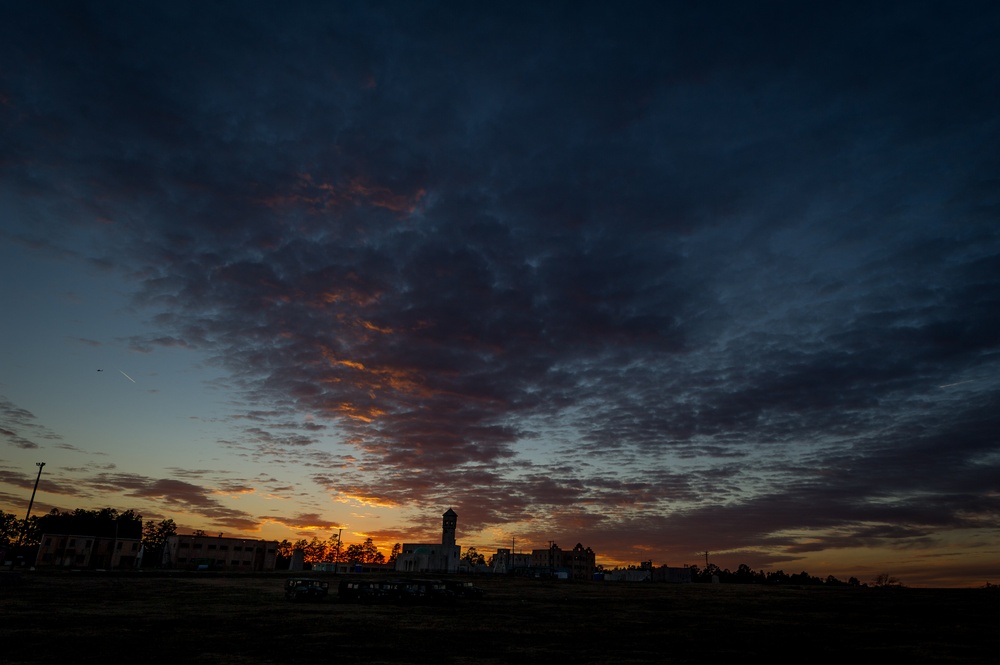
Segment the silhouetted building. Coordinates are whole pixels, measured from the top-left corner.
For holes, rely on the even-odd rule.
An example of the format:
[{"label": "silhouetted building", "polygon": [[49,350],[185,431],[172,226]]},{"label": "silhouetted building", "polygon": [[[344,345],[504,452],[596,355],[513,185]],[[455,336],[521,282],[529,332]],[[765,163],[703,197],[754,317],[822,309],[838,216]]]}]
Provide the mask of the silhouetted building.
[{"label": "silhouetted building", "polygon": [[459,571],[460,546],[456,545],[457,514],[450,508],[443,514],[442,539],[440,544],[410,543],[403,543],[400,554],[396,557],[396,570],[404,572],[439,572],[450,573]]},{"label": "silhouetted building", "polygon": [[530,569],[531,563],[531,554],[527,553],[516,553],[512,552],[511,548],[498,548],[496,553],[491,560],[491,572],[498,574],[522,573]]},{"label": "silhouetted building", "polygon": [[640,582],[645,581],[675,583],[692,583],[692,570],[687,567],[654,566],[651,561],[644,561],[637,567],[621,568],[605,571],[603,580],[613,582],[619,581],[630,582]]},{"label": "silhouetted building", "polygon": [[652,574],[652,580],[673,583],[690,583],[693,581],[692,576],[692,570],[688,567],[670,567],[665,565],[653,569]]},{"label": "silhouetted building", "polygon": [[590,548],[584,548],[579,542],[572,550],[564,551],[554,543],[547,549],[537,549],[532,551],[531,566],[536,569],[547,569],[553,574],[557,575],[564,574],[572,579],[591,580],[596,569],[595,552]]},{"label": "silhouetted building", "polygon": [[652,576],[652,571],[648,569],[638,568],[629,568],[608,570],[604,572],[603,577],[604,581],[615,582],[621,581],[628,582],[641,582],[650,581]]},{"label": "silhouetted building", "polygon": [[140,538],[131,538],[85,535],[44,533],[41,538],[35,564],[36,568],[52,567],[82,569],[132,569],[139,565],[142,549]]},{"label": "silhouetted building", "polygon": [[172,535],[167,538],[164,547],[162,562],[163,567],[175,569],[206,570],[220,570],[246,572],[274,571],[276,567],[278,542],[252,539],[215,537],[211,536],[189,534],[191,535]]}]

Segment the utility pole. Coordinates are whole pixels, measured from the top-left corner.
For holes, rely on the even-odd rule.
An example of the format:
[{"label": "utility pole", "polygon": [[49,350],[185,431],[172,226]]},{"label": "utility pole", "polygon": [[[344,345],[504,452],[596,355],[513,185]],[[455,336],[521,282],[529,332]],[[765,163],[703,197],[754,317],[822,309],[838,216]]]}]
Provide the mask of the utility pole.
[{"label": "utility pole", "polygon": [[22,544],[25,532],[27,531],[28,525],[28,520],[30,516],[35,496],[40,479],[42,469],[45,465],[45,462],[36,462],[36,466],[38,467],[38,471],[25,519],[25,522],[18,539],[18,548]]}]

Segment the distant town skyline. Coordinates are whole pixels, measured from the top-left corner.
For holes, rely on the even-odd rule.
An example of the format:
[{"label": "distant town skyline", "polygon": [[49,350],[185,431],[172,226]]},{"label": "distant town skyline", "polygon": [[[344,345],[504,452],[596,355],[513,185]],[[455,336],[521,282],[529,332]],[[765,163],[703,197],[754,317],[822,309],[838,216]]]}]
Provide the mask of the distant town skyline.
[{"label": "distant town skyline", "polygon": [[461,514],[458,542],[481,550],[586,543],[604,564],[700,564],[705,550],[717,565],[868,579],[887,572],[911,586],[975,586],[1000,577],[1000,166],[1000,6],[989,2],[764,2],[697,3],[195,3],[13,3],[0,26],[0,507],[23,519],[39,462],[46,462],[32,512],[111,506],[192,530],[268,539],[327,538],[342,527],[345,542],[431,542],[448,507]]}]

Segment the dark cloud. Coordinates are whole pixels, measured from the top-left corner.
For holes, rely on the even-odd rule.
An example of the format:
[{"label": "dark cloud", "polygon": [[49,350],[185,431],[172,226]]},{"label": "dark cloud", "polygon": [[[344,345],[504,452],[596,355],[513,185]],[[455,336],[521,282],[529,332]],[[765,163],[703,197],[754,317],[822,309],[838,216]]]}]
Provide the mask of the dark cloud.
[{"label": "dark cloud", "polygon": [[[36,416],[28,410],[19,407],[0,394],[0,438],[9,445],[22,449],[37,449],[42,447],[35,439],[52,442],[61,442],[61,437],[38,422]],[[67,445],[59,443],[56,445]]]},{"label": "dark cloud", "polygon": [[314,513],[302,514],[301,513],[291,517],[266,515],[261,517],[262,520],[269,521],[282,524],[295,530],[306,530],[311,533],[314,530],[328,531],[337,529],[341,526],[338,523],[330,522],[318,514]]},{"label": "dark cloud", "polygon": [[[661,4],[485,7],[383,3],[345,8],[174,5],[149,9],[73,3],[43,13],[21,6],[1,34],[2,195],[24,218],[3,235],[26,245],[70,251],[122,271],[158,333],[131,340],[136,351],[186,347],[207,351],[242,398],[247,422],[224,445],[257,461],[312,466],[315,484],[329,492],[394,506],[455,506],[472,529],[534,519],[539,529],[585,533],[603,546],[644,539],[664,549],[679,530],[696,549],[771,547],[774,561],[789,553],[932,538],[937,529],[978,527],[996,514],[1000,281],[996,142],[1000,109],[1000,55],[992,35],[1000,16],[991,3],[813,4],[770,2],[686,7]],[[135,479],[132,496],[180,503],[228,528],[256,523],[182,479]],[[13,446],[35,446],[15,407],[2,430]],[[828,529],[830,534],[807,542],[773,535],[792,529]],[[303,526],[319,512],[274,521]]]},{"label": "dark cloud", "polygon": [[[34,478],[20,470],[15,470],[11,467],[4,465],[0,465],[0,479],[4,484],[24,489],[32,487],[34,482]],[[10,504],[18,504],[24,500],[20,497],[14,497],[10,495],[5,495],[5,502],[9,499]]]},{"label": "dark cloud", "polygon": [[86,486],[93,491],[123,492],[126,497],[144,500],[153,500],[160,504],[177,510],[195,514],[207,520],[210,525],[217,527],[225,527],[238,530],[255,531],[259,528],[259,520],[246,512],[224,506],[215,496],[221,492],[226,493],[231,491],[225,488],[209,488],[175,479],[155,479],[132,474],[98,474],[87,481]]},{"label": "dark cloud", "polygon": [[[210,480],[203,484],[195,484],[178,478],[198,479],[204,473],[174,470],[175,478],[154,478],[134,473],[118,472],[114,464],[104,465],[89,464],[82,468],[48,466],[46,470],[43,491],[48,496],[54,495],[76,502],[71,506],[61,506],[61,510],[71,510],[82,502],[90,502],[105,506],[110,497],[120,496],[141,514],[148,512],[153,516],[160,516],[164,510],[202,520],[212,527],[254,532],[259,530],[260,520],[247,512],[226,506],[219,496],[254,492],[257,484],[233,479]],[[33,479],[26,478],[14,483],[17,478],[2,478],[3,482],[25,487],[31,486]],[[36,511],[45,507],[40,503]]]}]

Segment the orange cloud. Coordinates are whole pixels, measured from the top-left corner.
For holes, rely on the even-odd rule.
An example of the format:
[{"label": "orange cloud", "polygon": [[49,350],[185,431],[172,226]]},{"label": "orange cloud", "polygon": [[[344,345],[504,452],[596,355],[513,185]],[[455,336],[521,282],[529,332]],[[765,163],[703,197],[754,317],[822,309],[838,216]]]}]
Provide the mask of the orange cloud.
[{"label": "orange cloud", "polygon": [[341,503],[353,502],[367,506],[393,508],[397,506],[397,503],[384,497],[380,497],[369,495],[339,493],[337,501]]},{"label": "orange cloud", "polygon": [[326,212],[352,205],[369,205],[400,213],[411,213],[415,211],[419,203],[426,195],[426,191],[423,187],[408,193],[400,193],[387,186],[371,183],[361,176],[352,177],[344,184],[337,184],[326,182],[316,182],[311,174],[304,173],[298,175],[298,181],[291,193],[282,193],[258,200],[263,205],[270,208],[279,208],[295,206],[303,206],[314,212]]},{"label": "orange cloud", "polygon": [[418,204],[426,194],[426,190],[421,188],[411,195],[398,194],[386,187],[375,185],[367,185],[358,178],[351,180],[349,187],[351,192],[364,199],[372,205],[393,211],[411,213],[415,211]]},{"label": "orange cloud", "polygon": [[390,327],[381,327],[374,324],[368,321],[361,321],[360,325],[365,328],[372,331],[381,333],[386,334],[390,334],[395,331]]},{"label": "orange cloud", "polygon": [[344,402],[334,407],[336,411],[350,419],[357,420],[367,423],[370,423],[380,416],[385,415],[386,411],[374,408],[364,409],[348,402]]}]

